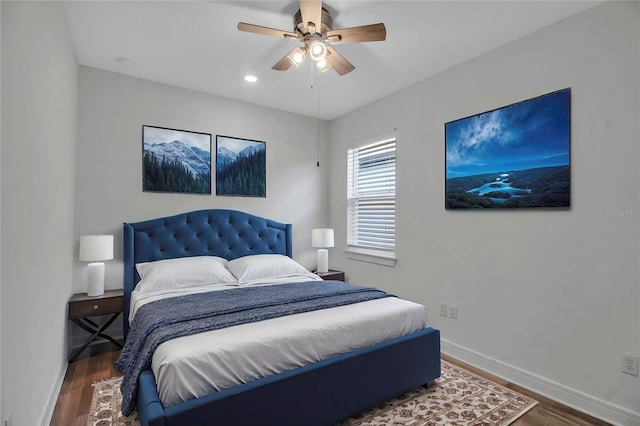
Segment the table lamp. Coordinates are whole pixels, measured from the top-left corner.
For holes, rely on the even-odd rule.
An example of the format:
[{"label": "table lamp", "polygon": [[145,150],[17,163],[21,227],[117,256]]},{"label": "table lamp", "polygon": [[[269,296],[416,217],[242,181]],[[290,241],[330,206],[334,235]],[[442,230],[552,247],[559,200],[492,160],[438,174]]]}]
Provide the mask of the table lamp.
[{"label": "table lamp", "polygon": [[114,239],[113,235],[86,235],[80,237],[79,260],[92,262],[88,266],[88,276],[87,295],[91,297],[102,296],[104,292],[105,264],[101,261],[113,259],[113,255]]},{"label": "table lamp", "polygon": [[322,273],[328,272],[328,251],[326,248],[334,247],[334,230],[328,228],[312,229],[312,247],[318,248],[317,253],[317,272]]}]

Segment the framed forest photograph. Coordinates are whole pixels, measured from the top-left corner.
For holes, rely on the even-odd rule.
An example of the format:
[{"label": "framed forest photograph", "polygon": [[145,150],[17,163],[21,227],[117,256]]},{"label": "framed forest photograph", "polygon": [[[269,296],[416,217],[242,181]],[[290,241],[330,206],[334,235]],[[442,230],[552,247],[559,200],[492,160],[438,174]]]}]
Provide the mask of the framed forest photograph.
[{"label": "framed forest photograph", "polygon": [[217,135],[216,140],[216,195],[256,197],[266,197],[266,142]]},{"label": "framed forest photograph", "polygon": [[211,194],[211,134],[151,126],[143,125],[142,129],[143,149],[143,191],[157,192]]},{"label": "framed forest photograph", "polygon": [[483,208],[569,208],[571,183],[570,165],[571,89],[567,88],[445,124],[446,179],[445,190],[445,209]]}]

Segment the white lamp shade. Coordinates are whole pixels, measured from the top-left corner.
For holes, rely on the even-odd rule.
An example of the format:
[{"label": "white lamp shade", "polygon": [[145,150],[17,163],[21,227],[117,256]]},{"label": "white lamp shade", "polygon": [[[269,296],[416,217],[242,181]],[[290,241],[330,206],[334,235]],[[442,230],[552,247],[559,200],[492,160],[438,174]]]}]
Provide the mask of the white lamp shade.
[{"label": "white lamp shade", "polygon": [[312,229],[312,247],[323,248],[334,247],[334,230],[327,228],[322,228],[318,229]]},{"label": "white lamp shade", "polygon": [[114,255],[114,239],[113,235],[86,235],[80,237],[79,260],[93,262],[113,259]]}]

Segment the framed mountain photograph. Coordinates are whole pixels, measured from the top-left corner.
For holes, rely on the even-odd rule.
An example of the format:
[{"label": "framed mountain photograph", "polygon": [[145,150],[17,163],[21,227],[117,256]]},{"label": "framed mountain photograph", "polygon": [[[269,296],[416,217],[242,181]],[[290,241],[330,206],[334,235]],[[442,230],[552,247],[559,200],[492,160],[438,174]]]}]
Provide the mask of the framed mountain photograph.
[{"label": "framed mountain photograph", "polygon": [[143,149],[143,191],[156,192],[211,194],[211,134],[143,125],[142,129]]},{"label": "framed mountain photograph", "polygon": [[445,123],[446,176],[445,193],[445,209],[482,208],[570,208],[570,141],[571,89],[567,88],[534,98],[465,118]]},{"label": "framed mountain photograph", "polygon": [[256,197],[266,197],[266,142],[217,135],[216,140],[216,195]]}]

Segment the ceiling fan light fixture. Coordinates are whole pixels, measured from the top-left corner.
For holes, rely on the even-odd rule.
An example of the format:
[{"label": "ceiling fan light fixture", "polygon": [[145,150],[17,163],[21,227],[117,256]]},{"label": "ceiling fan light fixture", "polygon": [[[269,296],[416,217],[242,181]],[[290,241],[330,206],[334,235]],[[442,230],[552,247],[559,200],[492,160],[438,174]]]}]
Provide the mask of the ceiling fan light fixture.
[{"label": "ceiling fan light fixture", "polygon": [[327,52],[326,46],[323,42],[318,40],[313,40],[309,45],[309,52],[312,59],[317,62],[325,59]]},{"label": "ceiling fan light fixture", "polygon": [[319,73],[322,73],[332,68],[330,64],[325,60],[327,59],[323,59],[321,60],[316,62],[317,69]]},{"label": "ceiling fan light fixture", "polygon": [[287,57],[291,63],[297,67],[298,67],[303,63],[307,53],[306,49],[301,47],[297,47],[288,54]]}]

